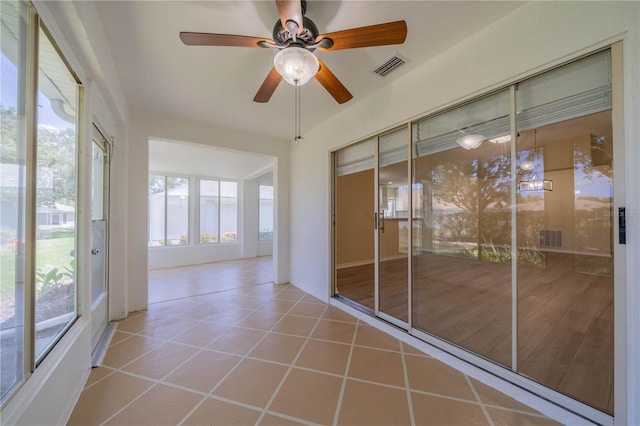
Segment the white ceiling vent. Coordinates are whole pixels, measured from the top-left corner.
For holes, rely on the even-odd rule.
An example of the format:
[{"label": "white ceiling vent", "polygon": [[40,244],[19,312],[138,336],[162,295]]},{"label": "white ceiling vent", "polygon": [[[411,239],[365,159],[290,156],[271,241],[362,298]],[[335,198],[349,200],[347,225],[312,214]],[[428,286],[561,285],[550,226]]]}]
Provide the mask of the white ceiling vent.
[{"label": "white ceiling vent", "polygon": [[394,71],[407,62],[406,60],[398,55],[395,55],[389,59],[384,63],[374,70],[375,73],[383,77]]}]

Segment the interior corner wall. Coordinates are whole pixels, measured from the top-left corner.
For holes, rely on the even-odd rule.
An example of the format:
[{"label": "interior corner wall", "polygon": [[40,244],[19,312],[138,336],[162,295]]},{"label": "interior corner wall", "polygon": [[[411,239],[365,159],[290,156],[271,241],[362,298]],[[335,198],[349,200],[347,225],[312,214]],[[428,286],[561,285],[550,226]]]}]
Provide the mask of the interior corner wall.
[{"label": "interior corner wall", "polygon": [[330,208],[331,168],[330,151],[416,118],[421,117],[588,53],[620,40],[624,43],[625,142],[627,211],[635,212],[633,219],[627,219],[628,228],[635,238],[627,241],[627,275],[626,294],[632,300],[627,307],[627,318],[621,338],[627,343],[628,372],[630,377],[626,395],[626,410],[618,410],[616,422],[640,424],[640,407],[631,398],[640,396],[640,343],[631,331],[640,332],[640,282],[635,278],[640,275],[640,193],[634,186],[640,179],[640,151],[638,121],[639,116],[640,2],[529,2],[516,10],[422,65],[393,80],[379,91],[369,94],[355,93],[352,101],[336,108],[336,115],[305,134],[302,142],[291,147],[291,283],[324,300],[329,299],[331,280],[331,215]]}]

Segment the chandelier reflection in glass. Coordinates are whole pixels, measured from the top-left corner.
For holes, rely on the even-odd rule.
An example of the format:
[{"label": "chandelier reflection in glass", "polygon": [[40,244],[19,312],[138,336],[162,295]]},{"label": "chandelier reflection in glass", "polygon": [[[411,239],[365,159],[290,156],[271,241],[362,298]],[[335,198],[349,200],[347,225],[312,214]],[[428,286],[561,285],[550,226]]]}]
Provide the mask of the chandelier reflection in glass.
[{"label": "chandelier reflection in glass", "polygon": [[537,156],[537,129],[534,129],[534,141],[533,160],[527,160],[520,165],[521,169],[528,172],[533,171],[532,180],[524,180],[519,182],[518,187],[519,191],[553,191],[553,184],[552,180],[546,179],[538,179],[537,175],[534,170],[535,168],[535,159]]}]

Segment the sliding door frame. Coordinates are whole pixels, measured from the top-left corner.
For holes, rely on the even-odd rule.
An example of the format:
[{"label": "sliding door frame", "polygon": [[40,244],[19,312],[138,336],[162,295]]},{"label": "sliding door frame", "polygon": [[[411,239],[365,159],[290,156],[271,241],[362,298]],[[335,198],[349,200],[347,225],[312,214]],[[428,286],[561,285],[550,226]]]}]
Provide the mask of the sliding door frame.
[{"label": "sliding door frame", "polygon": [[[511,316],[512,331],[511,338],[511,369],[436,336],[414,328],[412,317],[413,222],[414,218],[412,190],[413,186],[413,124],[416,120],[408,121],[407,170],[409,189],[408,239],[409,243],[408,278],[407,286],[408,296],[408,323],[404,323],[380,310],[380,290],[379,273],[380,253],[377,220],[374,226],[375,238],[375,308],[373,315],[405,330],[408,334],[508,382],[590,420],[609,425],[614,419],[624,423],[624,415],[628,410],[626,344],[627,331],[626,276],[626,247],[618,240],[619,220],[612,220],[614,271],[614,383],[615,412],[622,415],[613,417],[606,413],[543,385],[518,373],[518,296],[517,221],[516,196],[517,192],[516,165],[517,149],[516,142],[518,134],[516,119],[516,94],[518,81],[494,90],[509,90],[510,110],[510,143],[511,203]],[[611,51],[612,114],[614,181],[613,188],[613,213],[617,216],[618,208],[625,206],[624,158],[625,154],[624,135],[624,105],[622,56],[623,52],[623,41],[617,41],[549,69],[517,80],[524,80],[605,50]],[[332,221],[331,244],[331,297],[336,296],[337,275],[336,271],[337,247],[336,222],[337,152],[349,144],[332,151],[331,214]],[[374,213],[379,215],[379,179],[380,137],[403,127],[397,126],[378,134],[375,138],[375,159],[374,163],[375,199]]]}]

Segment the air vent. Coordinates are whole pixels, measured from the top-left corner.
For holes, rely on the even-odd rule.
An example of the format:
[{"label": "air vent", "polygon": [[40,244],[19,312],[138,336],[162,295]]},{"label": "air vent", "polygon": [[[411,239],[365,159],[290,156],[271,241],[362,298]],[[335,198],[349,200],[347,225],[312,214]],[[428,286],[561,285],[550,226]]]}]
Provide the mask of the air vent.
[{"label": "air vent", "polygon": [[563,230],[539,230],[539,246],[544,247],[563,248]]},{"label": "air vent", "polygon": [[374,71],[377,74],[383,77],[387,75],[398,68],[406,63],[406,60],[396,55],[388,60]]}]

